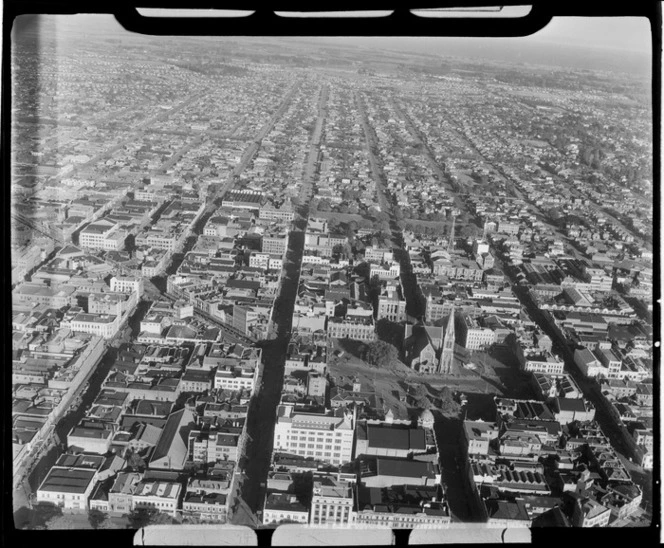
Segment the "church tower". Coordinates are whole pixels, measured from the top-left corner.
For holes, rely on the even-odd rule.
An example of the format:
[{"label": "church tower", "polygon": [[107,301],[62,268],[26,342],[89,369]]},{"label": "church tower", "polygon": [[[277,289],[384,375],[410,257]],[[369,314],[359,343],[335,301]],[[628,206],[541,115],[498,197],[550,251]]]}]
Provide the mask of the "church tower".
[{"label": "church tower", "polygon": [[442,355],[441,354],[439,372],[445,374],[450,374],[453,370],[454,355],[455,335],[454,306],[452,306],[444,337]]}]

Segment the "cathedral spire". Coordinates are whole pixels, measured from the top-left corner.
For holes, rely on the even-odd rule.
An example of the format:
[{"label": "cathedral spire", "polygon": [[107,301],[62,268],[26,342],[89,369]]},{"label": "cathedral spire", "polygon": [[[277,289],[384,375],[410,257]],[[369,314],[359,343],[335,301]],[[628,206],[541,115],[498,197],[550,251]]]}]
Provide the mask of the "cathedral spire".
[{"label": "cathedral spire", "polygon": [[455,335],[454,306],[452,306],[447,325],[444,337],[442,354],[441,356],[439,372],[445,374],[450,374],[453,369],[454,355]]}]

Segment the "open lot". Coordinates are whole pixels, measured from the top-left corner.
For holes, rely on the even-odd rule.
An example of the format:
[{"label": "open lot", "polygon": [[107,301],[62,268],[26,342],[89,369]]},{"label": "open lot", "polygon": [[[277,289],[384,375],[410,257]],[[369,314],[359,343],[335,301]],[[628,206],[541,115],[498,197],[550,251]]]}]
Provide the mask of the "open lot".
[{"label": "open lot", "polygon": [[522,398],[535,398],[534,393],[529,383],[528,375],[518,370],[512,354],[508,350],[502,349],[490,353],[477,351],[471,352],[457,346],[455,354],[459,364],[473,363],[474,370],[460,365],[455,375],[423,374],[411,369],[400,361],[382,366],[375,366],[368,364],[362,358],[367,343],[348,339],[332,339],[330,346],[330,357],[328,361],[329,375],[336,385],[350,384],[352,379],[359,381],[364,391],[375,391],[378,405],[382,404],[395,410],[398,417],[415,416],[419,410],[411,408],[399,399],[409,387],[424,384],[438,390],[446,386],[453,391],[463,392],[469,397],[465,412],[468,419],[495,420],[494,395]]}]

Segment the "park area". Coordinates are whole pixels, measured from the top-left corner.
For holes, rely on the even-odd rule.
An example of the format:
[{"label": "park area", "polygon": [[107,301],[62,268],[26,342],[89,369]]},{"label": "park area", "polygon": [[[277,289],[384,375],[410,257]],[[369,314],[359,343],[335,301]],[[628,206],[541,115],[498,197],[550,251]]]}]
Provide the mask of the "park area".
[{"label": "park area", "polygon": [[[494,396],[499,396],[531,399],[535,397],[526,373],[520,371],[510,350],[503,347],[495,347],[488,352],[470,351],[457,345],[455,349],[456,373],[448,375],[420,373],[408,367],[399,359],[388,360],[373,366],[366,358],[370,343],[347,339],[332,339],[328,369],[332,384],[341,387],[360,382],[364,392],[375,392],[378,407],[392,410],[396,418],[412,418],[418,415],[421,409],[417,404],[418,400],[436,402],[445,386],[451,394],[464,393],[468,400],[460,417],[471,419],[495,420]],[[450,416],[458,416],[462,409],[451,406],[442,413]]]}]

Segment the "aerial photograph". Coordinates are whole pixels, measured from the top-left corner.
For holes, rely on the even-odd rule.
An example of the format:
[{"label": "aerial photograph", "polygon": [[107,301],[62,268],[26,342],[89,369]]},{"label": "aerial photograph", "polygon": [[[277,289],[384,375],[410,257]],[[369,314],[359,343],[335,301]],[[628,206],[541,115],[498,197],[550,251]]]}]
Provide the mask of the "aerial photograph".
[{"label": "aerial photograph", "polygon": [[499,528],[651,528],[660,491],[654,487],[657,360],[654,236],[652,39],[648,18],[557,18],[535,35],[519,38],[251,36],[157,36],[128,32],[112,15],[20,15],[11,30],[11,379],[12,495],[15,529],[139,529],[152,524],[227,524],[274,530],[283,524],[354,528],[449,529],[461,524]]}]

